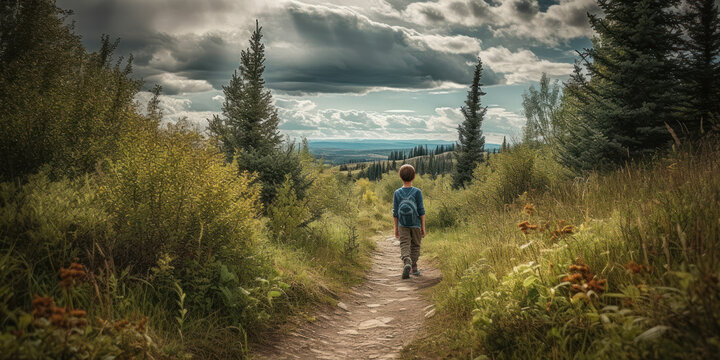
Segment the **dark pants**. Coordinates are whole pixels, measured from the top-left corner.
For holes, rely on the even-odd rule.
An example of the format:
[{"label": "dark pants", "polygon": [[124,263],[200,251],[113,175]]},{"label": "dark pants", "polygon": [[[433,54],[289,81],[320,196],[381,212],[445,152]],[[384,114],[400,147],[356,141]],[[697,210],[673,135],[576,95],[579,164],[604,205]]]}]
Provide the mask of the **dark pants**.
[{"label": "dark pants", "polygon": [[422,237],[420,228],[412,228],[399,226],[399,235],[401,254],[401,258],[405,264],[410,264],[414,267],[416,267],[420,252],[421,241]]}]

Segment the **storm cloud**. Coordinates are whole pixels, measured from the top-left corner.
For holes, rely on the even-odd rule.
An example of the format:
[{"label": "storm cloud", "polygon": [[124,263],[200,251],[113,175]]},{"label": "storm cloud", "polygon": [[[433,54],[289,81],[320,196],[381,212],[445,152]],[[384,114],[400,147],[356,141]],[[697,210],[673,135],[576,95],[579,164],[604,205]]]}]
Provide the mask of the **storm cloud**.
[{"label": "storm cloud", "polygon": [[[572,41],[588,41],[591,34],[586,14],[598,10],[593,0],[289,0],[266,1],[246,0],[209,0],[200,2],[179,0],[57,0],[58,7],[74,10],[75,27],[89,49],[98,49],[101,33],[121,39],[115,55],[134,57],[134,75],[145,80],[145,90],[156,84],[163,85],[163,102],[166,121],[173,121],[185,117],[202,128],[207,123],[206,119],[219,112],[223,101],[222,89],[238,66],[241,50],[246,48],[257,18],[262,26],[266,51],[265,83],[275,96],[282,122],[280,129],[287,135],[317,137],[390,137],[399,133],[426,138],[454,138],[457,124],[461,121],[459,109],[478,57],[484,61],[483,84],[497,89],[488,91],[502,105],[490,107],[484,127],[487,134],[508,134],[518,132],[523,121],[519,109],[521,91],[544,72],[555,78],[564,78],[572,71]],[[138,97],[140,103],[150,98],[144,91]]]}]

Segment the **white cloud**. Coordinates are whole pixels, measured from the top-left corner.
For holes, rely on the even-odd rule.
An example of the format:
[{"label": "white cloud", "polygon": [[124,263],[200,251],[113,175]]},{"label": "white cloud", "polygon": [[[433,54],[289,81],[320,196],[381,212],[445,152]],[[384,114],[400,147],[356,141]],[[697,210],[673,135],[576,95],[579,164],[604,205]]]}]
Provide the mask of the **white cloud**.
[{"label": "white cloud", "polygon": [[212,100],[220,103],[224,102],[225,98],[224,96],[218,94],[212,97]]},{"label": "white cloud", "polygon": [[[192,110],[192,101],[189,99],[175,96],[162,95],[158,96],[160,101],[159,106],[163,116],[163,122],[167,123],[177,121],[186,117],[188,121],[200,129],[205,129],[207,126],[207,120],[220,113],[219,111],[200,111]],[[142,92],[136,93],[135,100],[139,105],[140,110],[144,112],[148,102],[153,95],[149,92]]]},{"label": "white cloud", "polygon": [[[453,140],[457,139],[457,127],[464,119],[459,108],[443,107],[438,107],[432,115],[420,115],[412,113],[394,113],[371,111],[327,109],[320,110],[302,111],[280,108],[279,113],[282,120],[280,130],[291,137],[321,138],[326,139],[339,138],[346,139],[350,138],[387,139],[434,139]],[[498,136],[501,142],[503,136],[509,137],[519,134],[524,124],[524,118],[520,115],[502,108],[489,108],[483,124],[483,129],[489,143],[497,143]]]},{"label": "white cloud", "polygon": [[317,105],[313,101],[305,99],[297,99],[275,98],[275,106],[289,110],[305,112],[315,109]]},{"label": "white cloud", "polygon": [[545,44],[556,44],[560,41],[591,36],[592,32],[586,16],[587,12],[596,13],[600,11],[595,0],[560,0],[555,4],[550,5],[545,11],[541,11],[536,0],[499,0],[495,1],[479,0],[439,0],[437,1],[417,1],[410,4],[403,10],[397,10],[388,5],[375,7],[374,11],[379,14],[410,22],[430,28],[444,28],[451,24],[470,28],[489,27],[496,36],[532,39]]},{"label": "white cloud", "polygon": [[574,66],[569,63],[558,63],[539,59],[532,51],[525,49],[520,49],[516,52],[512,52],[508,49],[502,46],[497,46],[480,51],[479,55],[485,65],[486,64],[496,72],[504,75],[507,84],[525,83],[539,80],[543,72],[551,76],[563,76],[571,74]]},{"label": "white cloud", "polygon": [[173,73],[165,73],[150,76],[146,79],[148,83],[156,83],[162,86],[164,91],[172,93],[187,93],[208,91],[213,89],[212,85],[206,80],[201,80],[189,79],[183,76]]},{"label": "white cloud", "polygon": [[520,134],[526,121],[525,117],[521,115],[501,107],[488,107],[483,124],[483,128],[490,132],[508,134],[506,135],[515,136]]},{"label": "white cloud", "polygon": [[406,30],[409,38],[419,42],[419,47],[423,48],[423,47],[442,52],[456,54],[470,54],[475,53],[480,50],[481,40],[467,36],[461,35],[448,36],[420,34],[415,31]]}]

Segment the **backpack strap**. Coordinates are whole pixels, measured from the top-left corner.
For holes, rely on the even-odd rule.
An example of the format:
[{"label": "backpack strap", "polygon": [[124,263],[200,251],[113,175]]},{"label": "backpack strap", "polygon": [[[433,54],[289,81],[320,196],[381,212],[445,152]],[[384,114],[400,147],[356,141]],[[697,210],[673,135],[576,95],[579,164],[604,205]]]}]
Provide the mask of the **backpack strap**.
[{"label": "backpack strap", "polygon": [[415,194],[417,190],[417,189],[413,187],[411,191],[405,196],[402,196],[401,194],[401,199],[404,200],[409,200],[412,196],[413,198]]}]

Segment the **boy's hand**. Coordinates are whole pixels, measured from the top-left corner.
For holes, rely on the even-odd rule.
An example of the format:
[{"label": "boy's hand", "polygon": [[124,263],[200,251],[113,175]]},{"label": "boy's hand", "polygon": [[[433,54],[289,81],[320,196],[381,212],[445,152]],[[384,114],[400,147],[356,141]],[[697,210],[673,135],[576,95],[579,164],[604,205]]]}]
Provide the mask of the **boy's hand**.
[{"label": "boy's hand", "polygon": [[398,239],[399,237],[399,231],[397,227],[395,229],[395,238]]},{"label": "boy's hand", "polygon": [[426,231],[425,227],[421,227],[421,236],[424,238],[426,235]]}]

